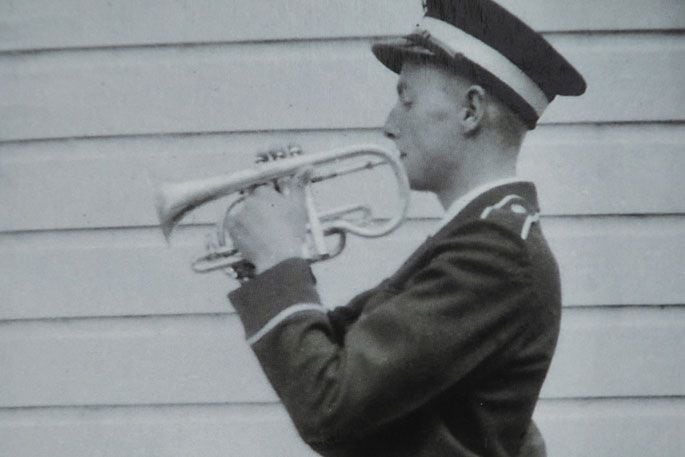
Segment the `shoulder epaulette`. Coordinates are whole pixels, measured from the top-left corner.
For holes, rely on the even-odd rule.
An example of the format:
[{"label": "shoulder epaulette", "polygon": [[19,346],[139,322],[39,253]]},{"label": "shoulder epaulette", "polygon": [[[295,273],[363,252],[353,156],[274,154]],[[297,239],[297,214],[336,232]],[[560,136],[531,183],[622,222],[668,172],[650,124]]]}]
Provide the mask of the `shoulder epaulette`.
[{"label": "shoulder epaulette", "polygon": [[539,212],[525,199],[518,195],[512,194],[505,197],[496,204],[486,207],[481,214],[481,219],[487,219],[496,220],[504,222],[513,229],[519,232],[522,239],[527,239],[532,224],[538,222],[540,217]]}]

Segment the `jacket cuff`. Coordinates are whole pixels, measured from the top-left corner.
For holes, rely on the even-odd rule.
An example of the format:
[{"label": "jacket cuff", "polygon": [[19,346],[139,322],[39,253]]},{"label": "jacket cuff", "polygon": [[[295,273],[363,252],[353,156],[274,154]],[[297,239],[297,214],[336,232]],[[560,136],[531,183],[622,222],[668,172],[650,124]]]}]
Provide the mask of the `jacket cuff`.
[{"label": "jacket cuff", "polygon": [[282,311],[294,305],[306,303],[311,304],[320,303],[320,299],[315,287],[316,281],[307,260],[300,258],[293,258],[284,261],[258,275],[227,295],[239,315],[245,329],[246,337],[249,339],[273,318]]}]

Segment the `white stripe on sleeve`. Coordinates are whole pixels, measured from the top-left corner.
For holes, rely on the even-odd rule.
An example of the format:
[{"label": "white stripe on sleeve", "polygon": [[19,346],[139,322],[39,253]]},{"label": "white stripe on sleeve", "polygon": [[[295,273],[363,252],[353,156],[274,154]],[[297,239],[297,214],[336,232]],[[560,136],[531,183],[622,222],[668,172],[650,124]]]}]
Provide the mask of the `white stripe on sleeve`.
[{"label": "white stripe on sleeve", "polygon": [[247,342],[250,346],[254,344],[279,325],[294,315],[299,313],[313,311],[326,314],[327,310],[320,304],[315,304],[304,303],[293,305],[283,310],[271,319],[259,330],[247,340]]}]

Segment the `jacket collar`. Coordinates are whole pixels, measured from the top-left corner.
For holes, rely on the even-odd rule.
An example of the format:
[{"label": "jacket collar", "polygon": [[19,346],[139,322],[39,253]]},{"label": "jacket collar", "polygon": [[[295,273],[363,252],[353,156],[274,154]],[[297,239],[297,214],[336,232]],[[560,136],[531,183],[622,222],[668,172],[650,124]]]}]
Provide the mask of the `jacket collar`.
[{"label": "jacket collar", "polygon": [[478,219],[487,207],[495,205],[510,195],[516,195],[526,200],[537,213],[539,208],[535,186],[532,182],[515,179],[510,179],[494,181],[476,188],[454,201],[447,210],[433,234],[437,235],[445,231],[449,231],[453,228],[471,219]]}]

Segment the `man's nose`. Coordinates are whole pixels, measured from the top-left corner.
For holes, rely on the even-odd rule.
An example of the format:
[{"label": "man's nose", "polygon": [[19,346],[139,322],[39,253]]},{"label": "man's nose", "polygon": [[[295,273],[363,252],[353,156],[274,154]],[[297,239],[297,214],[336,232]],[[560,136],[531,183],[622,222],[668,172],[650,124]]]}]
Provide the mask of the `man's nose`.
[{"label": "man's nose", "polygon": [[385,124],[383,128],[383,132],[386,138],[393,140],[397,139],[399,134],[399,130],[397,126],[395,111],[396,111],[396,107],[391,110],[391,111],[388,115]]}]

